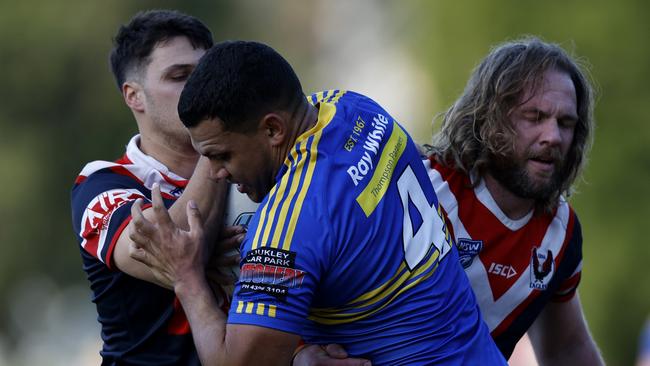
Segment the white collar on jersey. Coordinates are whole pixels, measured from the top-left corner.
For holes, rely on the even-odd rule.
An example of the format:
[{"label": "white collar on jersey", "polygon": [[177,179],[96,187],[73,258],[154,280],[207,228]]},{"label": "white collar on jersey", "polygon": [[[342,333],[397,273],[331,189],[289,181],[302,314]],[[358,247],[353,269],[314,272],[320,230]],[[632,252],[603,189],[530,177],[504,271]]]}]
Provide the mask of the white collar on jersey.
[{"label": "white collar on jersey", "polygon": [[474,191],[477,198],[502,224],[514,232],[527,224],[533,216],[534,208],[522,218],[515,220],[509,218],[500,208],[489,191],[483,178],[479,178],[475,171],[470,174],[471,181],[474,186],[476,179],[480,179],[479,184],[475,186]]},{"label": "white collar on jersey", "polygon": [[126,148],[126,154],[129,160],[130,160],[135,164],[133,165],[141,166],[143,165],[148,166],[156,170],[174,180],[182,181],[188,180],[180,176],[169,170],[170,169],[157,160],[141,151],[139,147],[140,137],[139,133],[131,138]]}]

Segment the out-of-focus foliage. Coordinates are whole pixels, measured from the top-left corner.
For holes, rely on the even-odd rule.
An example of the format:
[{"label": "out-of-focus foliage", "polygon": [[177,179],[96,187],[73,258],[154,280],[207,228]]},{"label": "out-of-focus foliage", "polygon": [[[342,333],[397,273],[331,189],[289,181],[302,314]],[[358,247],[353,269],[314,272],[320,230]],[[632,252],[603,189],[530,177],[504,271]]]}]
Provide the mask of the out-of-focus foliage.
[{"label": "out-of-focus foliage", "polygon": [[[312,1],[112,1],[108,2],[27,0],[0,3],[0,69],[4,78],[0,92],[0,172],[3,183],[0,207],[0,362],[24,341],[39,342],[43,339],[28,336],[24,309],[42,310],[49,300],[69,310],[90,304],[90,291],[64,290],[73,286],[87,286],[70,222],[69,191],[75,177],[87,160],[119,158],[127,141],[137,131],[132,116],[123,103],[108,68],[107,56],[115,30],[138,10],[153,8],[175,8],[200,17],[213,31],[216,39],[255,39],[269,43],[290,60],[301,77],[306,91],[339,87],[356,89],[375,97],[407,125],[418,141],[426,142],[434,130],[430,123],[434,114],[443,111],[461,91],[473,66],[497,43],[530,33],[558,43],[587,60],[599,89],[596,141],[580,192],[571,200],[580,216],[585,235],[583,280],[579,291],[590,326],[609,364],[632,364],[639,330],[650,309],[650,252],[641,231],[650,221],[650,154],[646,151],[650,140],[650,87],[650,41],[650,3],[638,0],[541,2],[506,0],[480,1],[374,1],[370,0]],[[31,364],[24,358],[13,358],[14,364]],[[48,279],[34,286],[34,278]],[[89,312],[78,310],[79,316],[88,317]]]}]

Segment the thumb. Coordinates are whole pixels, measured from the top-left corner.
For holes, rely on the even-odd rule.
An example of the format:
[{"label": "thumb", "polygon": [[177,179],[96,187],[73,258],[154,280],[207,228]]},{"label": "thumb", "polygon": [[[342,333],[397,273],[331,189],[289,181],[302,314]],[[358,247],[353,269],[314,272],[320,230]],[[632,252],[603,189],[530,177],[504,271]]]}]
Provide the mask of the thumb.
[{"label": "thumb", "polygon": [[348,355],[344,348],[341,345],[337,344],[329,344],[324,347],[324,348],[327,354],[331,357],[339,359],[343,359],[348,357]]}]

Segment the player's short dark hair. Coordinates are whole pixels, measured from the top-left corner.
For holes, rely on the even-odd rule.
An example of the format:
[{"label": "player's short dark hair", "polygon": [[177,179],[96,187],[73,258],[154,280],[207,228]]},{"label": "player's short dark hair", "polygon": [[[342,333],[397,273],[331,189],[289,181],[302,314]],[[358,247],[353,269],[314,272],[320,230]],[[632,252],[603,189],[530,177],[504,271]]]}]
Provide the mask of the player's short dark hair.
[{"label": "player's short dark hair", "polygon": [[178,109],[179,115],[185,126],[192,127],[204,120],[218,118],[224,123],[224,129],[243,132],[248,131],[250,126],[271,111],[292,111],[305,99],[300,81],[288,62],[272,48],[262,43],[249,41],[228,41],[217,44],[204,55],[186,83],[179,100]]},{"label": "player's short dark hair", "polygon": [[213,44],[213,39],[210,30],[197,18],[172,10],[150,10],[137,13],[128,23],[120,27],[113,41],[114,46],[110,53],[110,65],[119,90],[127,79],[128,73],[136,71],[149,64],[150,60],[150,55],[156,46],[178,36],[186,36],[194,48],[200,48],[209,49]]}]

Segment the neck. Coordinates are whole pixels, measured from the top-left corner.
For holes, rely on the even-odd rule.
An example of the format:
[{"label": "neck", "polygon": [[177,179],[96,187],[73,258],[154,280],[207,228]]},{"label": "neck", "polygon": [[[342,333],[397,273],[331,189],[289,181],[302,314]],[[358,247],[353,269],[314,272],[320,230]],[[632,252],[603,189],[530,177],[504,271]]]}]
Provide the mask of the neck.
[{"label": "neck", "polygon": [[295,111],[291,117],[296,122],[292,125],[293,127],[287,139],[287,143],[280,152],[280,156],[276,159],[278,163],[277,168],[281,167],[290,151],[296,143],[298,137],[317,124],[318,118],[318,109],[306,101],[304,101]]},{"label": "neck", "polygon": [[292,137],[294,143],[301,134],[315,126],[318,120],[318,109],[311,104],[305,101],[298,109],[296,113],[294,113],[298,122],[296,125],[295,131]]},{"label": "neck", "polygon": [[181,146],[177,143],[173,143],[166,141],[162,141],[159,139],[152,138],[147,134],[141,134],[139,147],[141,151],[157,160],[167,167],[172,172],[184,178],[189,179],[193,172],[199,158],[199,154],[194,149],[191,145],[187,146]]},{"label": "neck", "polygon": [[499,207],[510,219],[515,220],[522,218],[534,209],[535,201],[532,199],[523,198],[516,195],[505,187],[487,172],[484,177],[487,189]]}]

